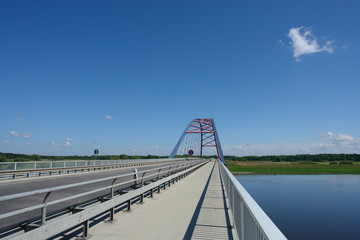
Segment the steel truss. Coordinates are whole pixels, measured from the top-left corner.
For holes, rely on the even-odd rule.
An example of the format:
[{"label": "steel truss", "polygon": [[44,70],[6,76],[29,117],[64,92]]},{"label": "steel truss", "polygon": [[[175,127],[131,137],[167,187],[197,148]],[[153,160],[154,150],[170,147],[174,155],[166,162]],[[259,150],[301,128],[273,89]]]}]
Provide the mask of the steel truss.
[{"label": "steel truss", "polygon": [[184,131],[169,157],[173,159],[176,155],[184,139],[187,134],[200,134],[200,158],[203,154],[203,148],[216,148],[217,156],[223,163],[225,163],[223,154],[220,142],[214,121],[212,118],[204,118],[202,119],[195,119],[190,122]]}]

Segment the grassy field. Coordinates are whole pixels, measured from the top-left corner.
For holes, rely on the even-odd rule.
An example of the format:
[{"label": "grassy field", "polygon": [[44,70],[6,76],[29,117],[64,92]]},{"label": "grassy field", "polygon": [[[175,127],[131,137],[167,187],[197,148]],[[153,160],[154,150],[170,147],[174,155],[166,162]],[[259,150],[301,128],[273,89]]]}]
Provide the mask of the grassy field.
[{"label": "grassy field", "polygon": [[300,162],[280,162],[258,161],[226,161],[228,169],[235,174],[360,174],[360,162],[355,162],[350,165],[331,165],[327,162],[312,162],[308,163]]}]

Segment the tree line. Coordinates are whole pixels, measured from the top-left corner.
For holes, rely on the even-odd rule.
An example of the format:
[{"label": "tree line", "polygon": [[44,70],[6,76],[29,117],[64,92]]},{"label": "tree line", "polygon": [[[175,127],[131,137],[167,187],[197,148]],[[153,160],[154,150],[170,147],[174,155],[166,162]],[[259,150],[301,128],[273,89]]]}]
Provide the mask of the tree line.
[{"label": "tree line", "polygon": [[303,161],[308,162],[322,162],[345,161],[360,161],[360,154],[301,154],[297,155],[280,155],[258,156],[241,156],[243,157],[235,156],[224,156],[225,160],[244,161],[261,161],[284,162],[299,162]]},{"label": "tree line", "polygon": [[[308,162],[324,162],[347,161],[360,161],[360,154],[301,154],[299,155],[280,155],[258,156],[232,156],[228,155],[224,156],[225,160],[242,161],[261,161],[284,162],[299,162],[303,161]],[[52,156],[32,154],[26,154],[4,153],[0,152],[0,162],[33,161],[37,161],[48,160],[52,161],[73,160],[93,160],[95,156],[80,156],[76,155],[66,156]],[[101,160],[110,160],[133,159],[151,159],[168,158],[168,156],[148,155],[131,155],[121,154],[119,155],[98,155],[96,159]],[[204,158],[216,158],[215,154],[214,156],[201,156]],[[181,156],[175,156],[178,157],[190,157],[187,155],[183,155]]]},{"label": "tree line", "polygon": [[[80,156],[76,155],[66,156],[52,156],[44,155],[30,154],[32,155],[27,154],[23,154],[5,153],[0,152],[0,162],[12,162],[35,161],[40,161],[47,160],[52,161],[75,160],[94,160],[94,156]],[[168,156],[147,155],[141,156],[143,155],[131,155],[121,154],[119,155],[99,155],[95,158],[98,160],[110,160],[133,159],[152,159],[167,158]]]}]

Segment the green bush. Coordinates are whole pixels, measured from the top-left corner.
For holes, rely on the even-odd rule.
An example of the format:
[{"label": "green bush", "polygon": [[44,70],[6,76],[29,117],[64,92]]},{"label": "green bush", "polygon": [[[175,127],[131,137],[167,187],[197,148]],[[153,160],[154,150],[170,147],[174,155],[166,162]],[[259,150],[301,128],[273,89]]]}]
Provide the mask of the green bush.
[{"label": "green bush", "polygon": [[21,158],[16,158],[12,161],[17,162],[24,162],[29,160],[22,158]]},{"label": "green bush", "polygon": [[338,162],[330,162],[329,165],[338,165]]},{"label": "green bush", "polygon": [[341,165],[351,165],[354,163],[350,161],[344,161],[339,163]]}]

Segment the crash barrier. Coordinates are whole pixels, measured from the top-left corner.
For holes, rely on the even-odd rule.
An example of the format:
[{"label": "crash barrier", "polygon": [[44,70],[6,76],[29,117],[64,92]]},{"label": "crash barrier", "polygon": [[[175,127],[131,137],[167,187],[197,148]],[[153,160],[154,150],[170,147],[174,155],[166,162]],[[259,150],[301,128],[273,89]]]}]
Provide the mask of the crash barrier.
[{"label": "crash barrier", "polygon": [[[41,210],[41,219],[36,222],[24,225],[23,226],[25,233],[10,239],[47,239],[76,226],[82,223],[83,227],[83,232],[82,237],[89,237],[89,221],[94,218],[100,215],[108,212],[110,221],[114,220],[115,209],[124,203],[129,211],[132,204],[136,199],[141,203],[146,195],[152,197],[155,191],[158,192],[183,178],[196,169],[207,163],[207,160],[199,159],[183,163],[175,164],[169,166],[157,168],[109,177],[78,183],[43,189],[0,197],[0,203],[7,201],[41,194],[45,194],[43,201],[36,205],[2,214],[0,214],[0,220],[4,220],[15,215],[27,213],[36,210]],[[85,204],[68,209],[72,214],[61,218],[57,218],[48,220],[47,207],[87,195],[103,191],[108,189],[109,195],[100,197],[98,203],[87,206]],[[108,181],[111,180],[111,185],[59,199],[50,200],[51,194],[57,191],[67,189],[88,185],[103,181]],[[122,186],[132,184],[132,190],[115,189]],[[127,180],[117,183],[117,180],[127,177]]]},{"label": "crash barrier", "polygon": [[79,161],[46,161],[24,162],[0,162],[0,180],[20,178],[26,177],[43,176],[58,174],[92,171],[135,166],[140,166],[152,164],[157,163],[162,163],[176,161],[188,160],[184,158],[167,158],[165,159],[139,159],[117,160],[101,160]]}]

